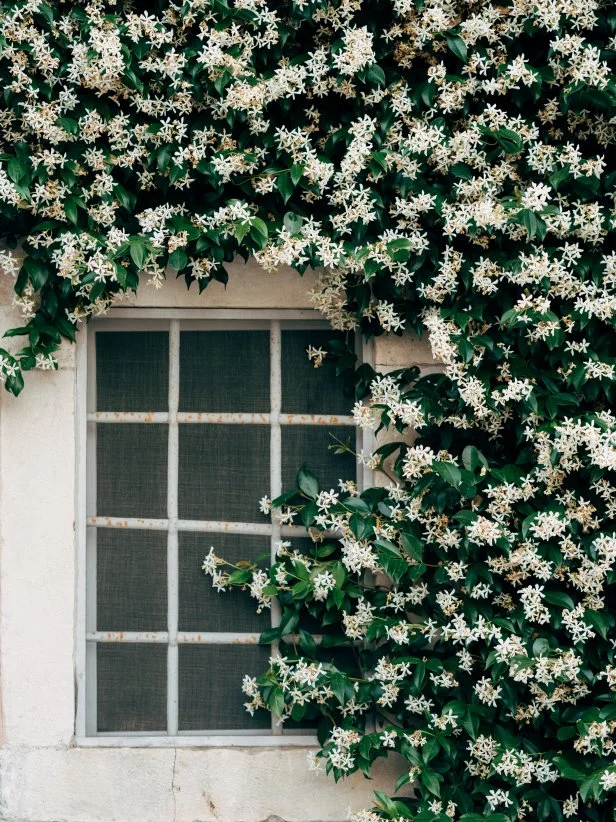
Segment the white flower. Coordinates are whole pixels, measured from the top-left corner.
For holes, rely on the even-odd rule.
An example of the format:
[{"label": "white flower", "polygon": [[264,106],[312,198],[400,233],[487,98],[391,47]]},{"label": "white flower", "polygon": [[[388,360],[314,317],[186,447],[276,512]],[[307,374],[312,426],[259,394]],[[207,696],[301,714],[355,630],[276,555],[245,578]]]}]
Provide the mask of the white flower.
[{"label": "white flower", "polygon": [[525,189],[522,195],[522,204],[524,208],[534,211],[540,211],[547,206],[552,193],[550,187],[541,183],[536,183],[529,186]]}]

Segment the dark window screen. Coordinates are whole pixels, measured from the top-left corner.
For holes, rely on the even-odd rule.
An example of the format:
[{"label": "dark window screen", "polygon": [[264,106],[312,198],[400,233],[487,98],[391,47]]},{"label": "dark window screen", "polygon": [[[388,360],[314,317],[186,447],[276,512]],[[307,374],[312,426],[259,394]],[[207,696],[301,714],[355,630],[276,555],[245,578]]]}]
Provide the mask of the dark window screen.
[{"label": "dark window screen", "polygon": [[189,412],[268,412],[270,407],[269,384],[269,331],[233,331],[208,331],[182,332],[180,338],[180,391],[179,410]]},{"label": "dark window screen", "polygon": [[97,564],[97,631],[167,631],[167,533],[153,530],[128,530],[123,528],[99,529],[97,536],[96,560]]},{"label": "dark window screen", "polygon": [[338,480],[356,479],[356,457],[350,453],[336,454],[328,446],[338,446],[337,440],[347,443],[355,450],[355,429],[350,427],[292,426],[285,426],[282,430],[282,486],[284,491],[294,487],[298,468],[304,464],[318,479],[322,490],[338,489]]},{"label": "dark window screen", "polygon": [[349,414],[354,401],[352,396],[347,396],[342,390],[333,365],[327,358],[319,368],[315,368],[307,353],[307,347],[324,348],[328,341],[335,339],[342,341],[346,338],[342,333],[333,331],[304,329],[300,330],[283,330],[281,339],[282,355],[282,413],[324,414]]},{"label": "dark window screen", "polygon": [[113,643],[98,643],[97,648],[97,727],[100,732],[166,731],[167,674],[167,646],[163,644]]},{"label": "dark window screen", "polygon": [[179,729],[211,731],[224,729],[233,730],[269,729],[271,725],[270,714],[264,710],[256,711],[253,719],[243,705],[249,698],[241,690],[244,675],[255,677],[267,670],[270,651],[269,647],[230,645],[185,645],[179,647]]},{"label": "dark window screen", "polygon": [[167,332],[98,332],[96,336],[96,347],[97,365],[96,369],[97,411],[168,411],[169,340]]},{"label": "dark window screen", "polygon": [[270,462],[269,458],[270,432],[268,425],[229,425],[184,425],[179,428],[179,518],[186,519],[264,522],[265,518],[259,511],[259,499],[270,490]]},{"label": "dark window screen", "polygon": [[[201,569],[203,559],[212,545],[216,554],[233,563],[244,560],[253,560],[264,554],[269,555],[270,547],[269,537],[213,533],[209,534],[195,533],[179,533],[179,631],[236,632],[260,633],[270,626],[270,612],[267,608],[261,615],[256,613],[256,601],[245,592],[235,589],[220,594],[211,586],[211,577],[205,577]],[[220,568],[229,574],[233,568]]]},{"label": "dark window screen", "polygon": [[167,450],[168,430],[165,424],[98,424],[96,445],[97,455],[97,514],[101,516],[120,517],[165,518],[167,514]]}]

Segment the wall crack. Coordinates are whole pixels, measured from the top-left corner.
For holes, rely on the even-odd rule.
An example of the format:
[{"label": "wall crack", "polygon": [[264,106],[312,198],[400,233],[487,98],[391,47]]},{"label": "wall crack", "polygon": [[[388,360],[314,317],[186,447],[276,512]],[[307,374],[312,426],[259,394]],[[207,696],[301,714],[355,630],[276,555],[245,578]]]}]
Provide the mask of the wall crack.
[{"label": "wall crack", "polygon": [[179,786],[175,785],[176,769],[178,749],[176,747],[174,750],[174,755],[172,771],[171,784],[171,789],[173,800],[173,818],[174,822],[177,822],[177,801],[176,792],[180,790]]}]

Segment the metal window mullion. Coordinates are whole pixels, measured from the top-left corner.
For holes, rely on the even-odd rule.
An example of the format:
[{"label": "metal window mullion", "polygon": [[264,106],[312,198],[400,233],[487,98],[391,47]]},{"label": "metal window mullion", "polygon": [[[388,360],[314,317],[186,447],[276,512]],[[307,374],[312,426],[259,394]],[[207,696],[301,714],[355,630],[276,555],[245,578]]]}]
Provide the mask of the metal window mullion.
[{"label": "metal window mullion", "polygon": [[[270,414],[266,413],[246,412],[178,412],[177,417],[178,423],[195,425],[204,424],[270,425]],[[151,411],[98,411],[88,413],[87,418],[88,422],[123,424],[165,424],[169,422],[169,412]],[[313,414],[287,413],[279,415],[279,424],[287,425],[327,426],[331,425],[342,426],[355,426],[355,422],[352,416],[329,414]]]},{"label": "metal window mullion", "polygon": [[167,661],[167,735],[176,737],[178,730],[178,712],[179,671],[178,638],[179,591],[178,530],[179,442],[179,429],[177,416],[179,401],[180,337],[180,320],[171,320],[169,328],[169,377],[168,412],[169,418],[168,435],[167,494],[167,515],[168,523],[167,546],[167,591],[168,607],[167,628],[168,638]]},{"label": "metal window mullion", "polygon": [[[270,418],[271,422],[270,431],[270,499],[274,499],[282,493],[282,454],[281,431],[282,385],[281,370],[282,366],[281,343],[281,326],[279,320],[272,320],[270,328]],[[270,543],[270,559],[273,564],[276,560],[277,543],[281,540],[281,525],[272,511]],[[280,606],[277,600],[273,600],[271,606],[271,627],[276,627],[280,624],[281,612]],[[282,735],[282,727],[272,713],[272,722],[271,727],[273,735]],[[276,657],[279,653],[279,643],[272,643],[272,655]]]},{"label": "metal window mullion", "polygon": [[[234,521],[178,520],[176,529],[180,532],[229,533],[271,536],[272,523],[250,523]],[[169,531],[169,519],[156,519],[113,517],[104,517],[88,516],[85,525],[97,528],[113,528],[137,530],[148,530]],[[294,536],[301,537],[306,535],[306,530],[303,526],[285,525],[280,528],[280,533],[284,536]],[[334,532],[324,532],[324,536],[330,536]]]},{"label": "metal window mullion", "polygon": [[[86,593],[85,632],[96,631],[97,625],[97,529],[86,527]],[[86,642],[86,734],[96,735],[98,726],[97,715],[98,691],[97,668],[97,647],[95,643]],[[97,427],[95,423],[87,423],[86,462],[86,518],[95,515],[97,510]],[[96,335],[90,331],[87,336],[87,388],[86,409],[93,411],[97,408],[96,385]]]},{"label": "metal window mullion", "polygon": [[88,642],[103,643],[119,643],[168,644],[168,632],[160,631],[146,632],[148,631],[89,631],[86,636]]}]

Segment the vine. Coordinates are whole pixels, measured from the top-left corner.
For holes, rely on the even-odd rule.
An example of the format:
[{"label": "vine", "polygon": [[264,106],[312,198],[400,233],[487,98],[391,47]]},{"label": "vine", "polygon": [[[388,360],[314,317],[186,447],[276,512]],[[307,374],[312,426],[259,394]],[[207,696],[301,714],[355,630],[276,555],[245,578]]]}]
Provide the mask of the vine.
[{"label": "vine", "polygon": [[[303,554],[282,543],[277,561],[268,572],[247,566],[229,572],[213,551],[203,565],[218,587],[248,587],[264,608],[277,596],[283,611],[281,626],[263,636],[285,650],[261,678],[244,682],[251,710],[266,707],[285,718],[319,720],[320,759],[339,778],[394,750],[409,763],[398,785],[356,820],[603,820],[616,818],[614,610],[616,484],[615,347],[616,13],[608,0],[234,0],[44,2],[9,0],[0,10],[0,211],[7,248],[1,254],[25,322],[7,333],[18,344],[0,350],[0,373],[13,394],[21,392],[24,371],[55,366],[55,351],[81,324],[145,281],[158,288],[174,272],[202,291],[212,279],[226,282],[225,261],[253,256],[271,272],[281,265],[323,270],[313,301],[337,329],[374,333],[426,333],[444,373],[422,376],[413,367],[382,376],[357,368],[356,423],[396,435],[363,459],[389,473],[391,484],[359,493],[351,482],[329,491],[303,468],[296,487],[271,504],[282,522],[302,522],[314,537],[314,549]],[[348,373],[352,355],[331,351]]]}]

